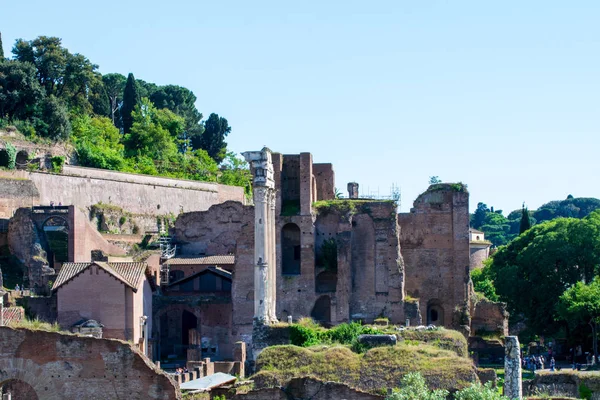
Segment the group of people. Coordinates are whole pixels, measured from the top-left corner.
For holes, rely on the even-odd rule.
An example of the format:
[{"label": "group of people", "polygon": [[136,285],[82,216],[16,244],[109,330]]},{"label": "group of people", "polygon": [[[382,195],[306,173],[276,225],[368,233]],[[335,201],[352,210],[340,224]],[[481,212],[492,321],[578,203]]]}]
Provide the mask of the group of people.
[{"label": "group of people", "polygon": [[[543,355],[536,356],[535,354],[531,356],[525,357],[522,360],[522,368],[533,371],[545,369],[546,360]],[[549,357],[548,366],[551,371],[554,371],[556,367],[556,363],[554,357],[550,354]]]},{"label": "group of people", "polygon": [[185,374],[183,373],[187,373],[189,372],[187,368],[188,367],[180,368],[182,367],[177,367],[179,368],[176,368],[175,374],[178,375]]}]

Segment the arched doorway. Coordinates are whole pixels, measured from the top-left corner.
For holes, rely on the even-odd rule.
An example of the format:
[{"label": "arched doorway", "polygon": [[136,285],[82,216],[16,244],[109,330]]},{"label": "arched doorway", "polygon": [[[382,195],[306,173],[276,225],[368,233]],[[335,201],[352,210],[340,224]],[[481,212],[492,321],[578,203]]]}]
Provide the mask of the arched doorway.
[{"label": "arched doorway", "polygon": [[325,295],[318,298],[311,312],[311,316],[315,321],[326,324],[331,324],[331,301],[329,296]]},{"label": "arched doorway", "polygon": [[2,395],[10,393],[11,397],[10,396],[11,400],[38,400],[39,398],[33,387],[27,383],[19,379],[9,379],[0,383],[0,392]]},{"label": "arched doorway", "polygon": [[20,150],[16,155],[16,168],[19,169],[26,169],[27,167],[28,162],[29,158],[29,154],[24,150]]},{"label": "arched doorway", "polygon": [[200,311],[183,305],[173,305],[162,308],[154,314],[153,321],[153,337],[157,339],[156,348],[156,360],[160,360],[164,363],[171,363],[180,364],[187,359],[187,349],[200,346]]},{"label": "arched doorway", "polygon": [[281,235],[282,251],[282,275],[300,275],[301,271],[301,232],[299,227],[293,223],[287,223],[282,229]]},{"label": "arched doorway", "polygon": [[9,166],[9,155],[6,149],[0,149],[0,168],[8,168]]},{"label": "arched doorway", "polygon": [[444,310],[442,306],[440,300],[435,299],[428,301],[427,312],[427,324],[429,325],[444,326]]}]

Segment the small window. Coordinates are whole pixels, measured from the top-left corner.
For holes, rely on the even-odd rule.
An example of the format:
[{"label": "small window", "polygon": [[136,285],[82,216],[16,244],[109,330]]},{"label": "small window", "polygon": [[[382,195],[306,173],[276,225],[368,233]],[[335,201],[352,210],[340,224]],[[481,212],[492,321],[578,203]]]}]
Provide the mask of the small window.
[{"label": "small window", "polygon": [[479,241],[480,240],[480,236],[476,236],[476,240]]}]

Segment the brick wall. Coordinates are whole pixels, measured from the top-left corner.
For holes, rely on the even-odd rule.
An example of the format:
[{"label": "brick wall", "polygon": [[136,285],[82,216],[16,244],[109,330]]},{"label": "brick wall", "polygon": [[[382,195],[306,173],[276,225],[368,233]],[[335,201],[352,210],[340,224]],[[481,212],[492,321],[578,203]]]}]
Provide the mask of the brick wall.
[{"label": "brick wall", "polygon": [[420,195],[415,201],[410,213],[399,214],[399,221],[401,229],[401,242],[406,274],[406,294],[418,298],[424,323],[428,323],[428,305],[436,307],[442,323],[446,328],[456,325],[452,318],[456,316],[455,311],[468,303],[469,297],[468,283],[469,279],[469,234],[468,193],[454,190],[451,185],[438,185]]},{"label": "brick wall", "polygon": [[38,398],[49,400],[83,400],[121,398],[126,399],[143,399],[170,400],[181,399],[181,395],[175,385],[174,381],[161,371],[155,369],[152,363],[129,344],[117,340],[99,339],[39,331],[0,327],[0,383],[14,378],[31,386]]}]

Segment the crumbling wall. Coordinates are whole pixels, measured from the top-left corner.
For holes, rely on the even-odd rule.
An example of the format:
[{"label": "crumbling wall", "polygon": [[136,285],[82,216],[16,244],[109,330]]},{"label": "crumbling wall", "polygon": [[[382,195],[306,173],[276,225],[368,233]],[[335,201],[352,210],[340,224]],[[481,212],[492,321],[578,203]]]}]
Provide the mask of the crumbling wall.
[{"label": "crumbling wall", "polygon": [[313,171],[316,182],[316,201],[327,200],[331,200],[335,198],[335,176],[332,164],[328,163],[318,163],[313,165]]},{"label": "crumbling wall", "polygon": [[[236,260],[232,277],[232,288],[230,301],[231,313],[231,334],[233,339],[228,339],[229,346],[236,341],[241,340],[251,345],[251,339],[254,308],[254,208],[234,201],[228,201],[221,204],[213,205],[206,211],[201,212],[185,213],[179,216],[175,222],[174,237],[182,255],[205,255],[234,254]],[[231,354],[231,348],[227,348],[225,354]]]},{"label": "crumbling wall", "polygon": [[171,378],[159,370],[155,369],[152,363],[130,344],[116,340],[100,339],[40,331],[0,327],[0,384],[14,378],[31,386],[39,398],[47,400],[126,399],[159,399],[164,400],[181,399],[181,395]]},{"label": "crumbling wall", "polygon": [[503,336],[508,336],[508,319],[509,315],[506,308],[506,303],[498,302],[493,302],[486,299],[481,299],[474,305],[471,323],[471,329],[474,334],[489,332],[499,333]]},{"label": "crumbling wall", "polygon": [[295,399],[318,400],[345,399],[346,400],[376,400],[383,399],[383,397],[353,389],[344,384],[335,382],[325,382],[315,379],[306,377],[292,379],[284,388],[270,388],[255,390],[249,392],[245,394],[238,394],[233,397],[234,400],[286,400],[291,398]]},{"label": "crumbling wall", "polygon": [[[406,274],[406,294],[419,300],[424,323],[435,323],[450,327],[468,326],[469,282],[469,220],[468,205],[469,195],[463,184],[439,184],[433,185],[416,199],[410,213],[399,214],[398,218],[401,228],[401,242]],[[433,321],[432,317],[438,316],[438,321]],[[436,310],[432,315],[431,310]]]}]

